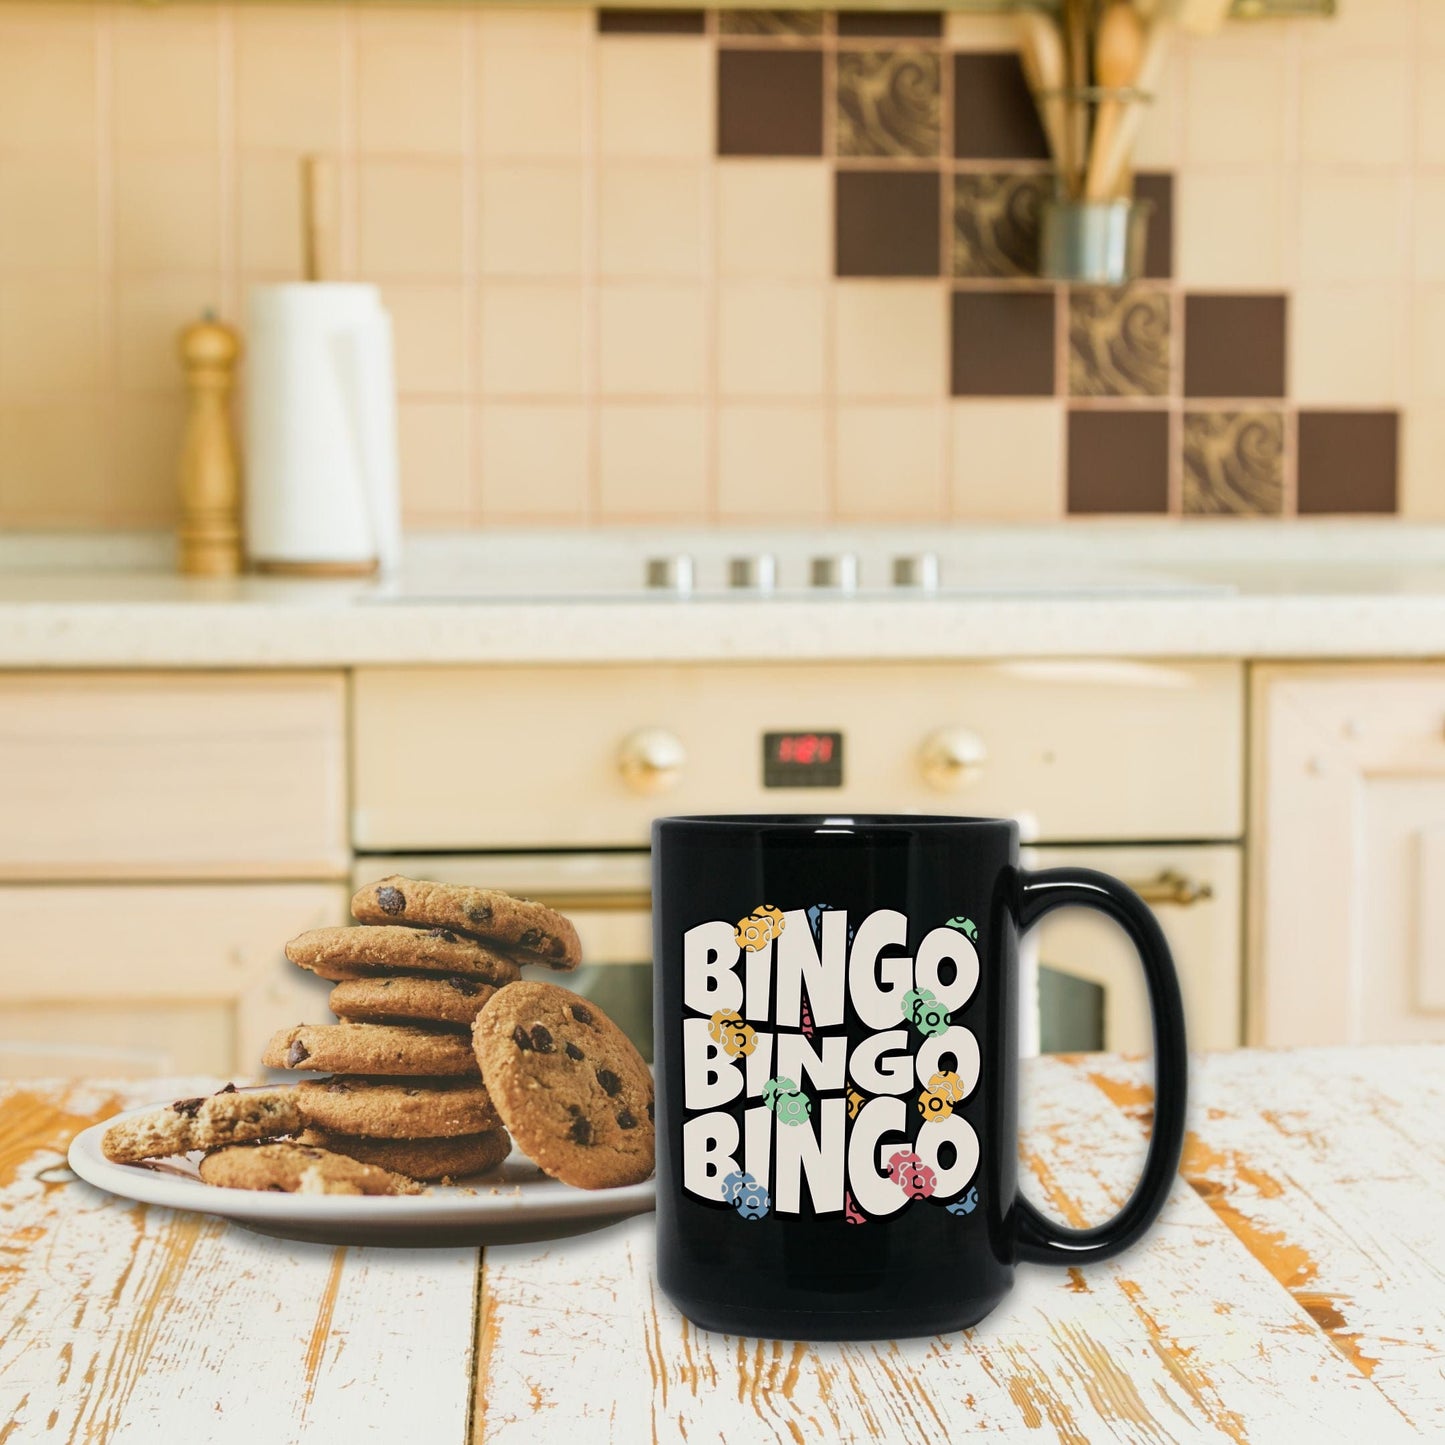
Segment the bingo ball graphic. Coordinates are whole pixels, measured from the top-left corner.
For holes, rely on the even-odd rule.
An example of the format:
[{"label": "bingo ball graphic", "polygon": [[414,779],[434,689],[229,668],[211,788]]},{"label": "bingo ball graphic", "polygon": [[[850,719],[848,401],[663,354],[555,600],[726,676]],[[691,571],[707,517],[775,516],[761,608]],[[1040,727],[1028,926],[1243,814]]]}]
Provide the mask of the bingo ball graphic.
[{"label": "bingo ball graphic", "polygon": [[772,1078],[764,1085],[763,1094],[765,1104],[772,1110],[780,1123],[790,1125],[800,1125],[806,1122],[811,1115],[812,1101],[792,1080],[785,1078]]},{"label": "bingo ball graphic", "polygon": [[847,1114],[849,1119],[856,1118],[865,1100],[863,1096],[855,1087],[849,1086],[846,1097]]},{"label": "bingo ball graphic", "polygon": [[726,1175],[721,1182],[723,1201],[730,1203],[736,1203],[745,1188],[756,1183],[753,1177],[750,1173],[735,1170]]},{"label": "bingo ball graphic", "polygon": [[913,1155],[907,1163],[899,1170],[897,1181],[906,1194],[911,1198],[927,1198],[935,1192],[937,1181],[935,1172]]},{"label": "bingo ball graphic", "polygon": [[844,1216],[846,1224],[861,1224],[866,1222],[866,1217],[857,1209],[850,1192],[845,1192],[845,1203]]},{"label": "bingo ball graphic", "polygon": [[970,1188],[966,1196],[945,1206],[947,1212],[959,1216],[968,1215],[976,1209],[978,1203],[976,1186]]},{"label": "bingo ball graphic", "polygon": [[756,1032],[733,1011],[721,1010],[712,1015],[709,1022],[709,1033],[713,1040],[721,1045],[725,1053],[733,1057],[752,1055],[757,1043]]},{"label": "bingo ball graphic", "polygon": [[770,1206],[770,1195],[765,1187],[748,1176],[749,1182],[743,1185],[733,1203],[737,1212],[743,1219],[753,1221],[762,1219],[768,1214]]},{"label": "bingo ball graphic", "polygon": [[735,941],[743,949],[750,952],[760,950],[784,931],[785,921],[781,911],[774,906],[765,904],[760,906],[738,923],[735,932]]},{"label": "bingo ball graphic", "polygon": [[918,1111],[925,1120],[941,1120],[951,1116],[953,1109],[952,1101],[946,1094],[925,1088],[919,1095],[917,1102]]},{"label": "bingo ball graphic", "polygon": [[972,942],[976,942],[978,932],[976,924],[969,918],[962,915],[947,919],[946,926],[957,929],[963,933]]},{"label": "bingo ball graphic", "polygon": [[951,1103],[961,1102],[964,1097],[964,1089],[961,1079],[952,1071],[941,1071],[930,1076],[926,1085],[928,1092],[941,1094]]},{"label": "bingo ball graphic", "polygon": [[887,1166],[888,1175],[894,1182],[901,1183],[904,1172],[912,1167],[924,1167],[919,1156],[911,1151],[901,1150],[896,1152],[889,1158]]},{"label": "bingo ball graphic", "polygon": [[909,990],[904,996],[904,1008],[908,1018],[922,1033],[929,1036],[941,1034],[949,1027],[950,1013],[929,990]]}]

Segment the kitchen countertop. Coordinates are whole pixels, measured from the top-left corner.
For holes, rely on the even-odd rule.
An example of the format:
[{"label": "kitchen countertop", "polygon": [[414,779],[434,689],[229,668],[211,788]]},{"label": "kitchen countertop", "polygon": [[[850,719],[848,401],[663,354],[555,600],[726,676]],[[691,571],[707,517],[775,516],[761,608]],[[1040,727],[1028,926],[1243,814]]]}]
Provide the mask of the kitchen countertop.
[{"label": "kitchen countertop", "polygon": [[[162,538],[0,539],[0,667],[178,667],[730,660],[957,659],[1010,657],[1379,658],[1445,657],[1445,527],[1391,522],[1208,523],[1197,522],[812,533],[607,531],[417,537],[409,541],[405,572],[391,581],[185,580],[165,571],[169,542]],[[891,554],[936,549],[944,555],[946,586],[938,595],[919,599],[878,587],[845,599],[811,596],[801,587],[770,599],[738,598],[713,587],[729,554],[782,549],[785,573],[815,552],[856,549],[864,555],[864,579],[882,578]],[[648,595],[639,586],[643,558],[681,551],[695,554],[705,587],[686,600]]]},{"label": "kitchen countertop", "polygon": [[[1438,1251],[1445,1229],[1445,1046],[1214,1054],[1196,1062],[1194,1119],[1178,1183],[1155,1230],[1124,1257],[1083,1271],[1021,1267],[1013,1293],[979,1328],[915,1341],[815,1345],[717,1335],[688,1325],[655,1288],[650,1216],[573,1240],[485,1250],[333,1248],[271,1240],[204,1216],[148,1208],[98,1193],[68,1173],[64,1151],[75,1132],[123,1106],[215,1086],[211,1080],[0,1086],[0,1423],[5,1445],[43,1439],[351,1442],[363,1439],[530,1445],[563,1438],[592,1445],[722,1439],[792,1445],[999,1438],[1070,1442],[1215,1440],[1238,1442],[1439,1440],[1445,1433],[1445,1297]],[[1096,1220],[1121,1205],[1142,1152],[1153,1100],[1140,1062],[1101,1055],[1037,1059],[1025,1066],[1023,1175],[1030,1192],[1070,1224]]]}]

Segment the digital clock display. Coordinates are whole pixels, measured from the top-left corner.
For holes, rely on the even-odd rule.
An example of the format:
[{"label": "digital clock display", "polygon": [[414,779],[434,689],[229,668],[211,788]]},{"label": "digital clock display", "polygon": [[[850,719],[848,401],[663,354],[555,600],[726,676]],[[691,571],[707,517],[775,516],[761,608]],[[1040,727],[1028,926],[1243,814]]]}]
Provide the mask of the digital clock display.
[{"label": "digital clock display", "polygon": [[837,731],[766,732],[763,737],[763,784],[765,788],[821,787],[836,788],[843,786],[843,734]]}]

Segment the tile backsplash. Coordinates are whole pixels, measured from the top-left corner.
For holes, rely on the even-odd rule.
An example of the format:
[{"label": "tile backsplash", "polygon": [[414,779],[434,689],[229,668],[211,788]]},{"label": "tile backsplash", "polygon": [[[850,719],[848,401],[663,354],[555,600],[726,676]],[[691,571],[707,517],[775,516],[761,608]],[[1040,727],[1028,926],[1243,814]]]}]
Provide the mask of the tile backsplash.
[{"label": "tile backsplash", "polygon": [[408,522],[429,528],[626,522],[891,521],[1140,513],[1261,515],[1378,512],[1445,517],[1445,7],[1436,0],[1342,0],[1335,21],[1232,23],[1221,37],[1177,46],[1140,144],[1138,192],[1155,203],[1146,278],[1121,291],[1051,286],[1034,279],[1048,162],[1005,18],[916,12],[650,11],[312,4],[0,4],[0,526],[89,528],[169,525],[183,404],[175,334],[206,306],[243,324],[247,286],[300,274],[300,158],[319,153],[338,159],[335,227],[344,275],[379,283],[397,326],[403,484]]}]

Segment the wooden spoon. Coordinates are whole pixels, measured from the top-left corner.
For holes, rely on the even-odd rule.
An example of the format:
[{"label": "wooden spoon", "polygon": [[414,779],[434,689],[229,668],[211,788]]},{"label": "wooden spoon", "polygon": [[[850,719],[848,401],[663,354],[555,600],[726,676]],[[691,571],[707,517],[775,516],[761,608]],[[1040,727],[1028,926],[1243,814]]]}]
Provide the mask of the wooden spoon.
[{"label": "wooden spoon", "polygon": [[[1102,12],[1095,39],[1095,83],[1104,91],[1119,91],[1133,86],[1139,74],[1145,50],[1145,35],[1143,23],[1130,0],[1112,0]],[[1107,95],[1098,104],[1084,194],[1086,199],[1094,201],[1109,199],[1106,164],[1113,151],[1113,138],[1130,104],[1117,96]]]},{"label": "wooden spoon", "polygon": [[1026,80],[1033,95],[1055,165],[1067,184],[1072,184],[1067,173],[1069,139],[1064,94],[1066,67],[1062,38],[1058,29],[1046,15],[1030,8],[1017,12],[1021,46],[1020,57]]}]

